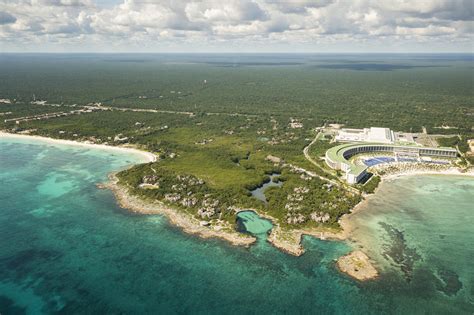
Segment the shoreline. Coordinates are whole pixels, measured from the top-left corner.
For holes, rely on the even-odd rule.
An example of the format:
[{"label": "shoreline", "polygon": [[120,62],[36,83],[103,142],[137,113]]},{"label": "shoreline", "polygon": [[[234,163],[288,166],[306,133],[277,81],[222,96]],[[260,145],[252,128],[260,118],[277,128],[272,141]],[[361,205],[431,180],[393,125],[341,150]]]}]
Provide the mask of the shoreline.
[{"label": "shoreline", "polygon": [[[197,235],[203,238],[218,238],[226,240],[235,245],[248,247],[252,244],[256,242],[257,238],[237,232],[230,232],[219,230],[211,230],[210,228],[201,226],[199,220],[171,208],[159,202],[150,202],[142,200],[130,194],[125,187],[119,185],[114,173],[108,175],[109,181],[105,183],[100,183],[95,186],[101,189],[108,189],[112,191],[119,206],[131,212],[147,215],[153,215],[158,214],[166,216],[170,223],[181,228],[186,233]],[[157,156],[153,153],[134,148],[101,144],[95,144],[78,141],[52,138],[34,135],[9,133],[4,131],[0,131],[0,138],[11,138],[37,140],[50,144],[66,145],[111,151],[117,151],[135,154],[144,158],[144,163],[157,161]]]},{"label": "shoreline", "polygon": [[[463,172],[453,166],[443,169],[434,170],[427,168],[419,168],[415,165],[412,169],[401,169],[393,168],[389,173],[381,175],[381,183],[372,194],[364,194],[362,200],[351,209],[349,213],[342,215],[339,220],[340,230],[332,228],[322,228],[283,230],[274,218],[266,213],[253,209],[241,209],[237,211],[253,211],[260,217],[270,220],[274,226],[266,239],[273,246],[282,251],[295,256],[300,256],[304,254],[305,250],[302,245],[302,240],[305,235],[315,237],[321,240],[327,240],[346,241],[351,240],[352,232],[357,228],[352,221],[351,217],[361,211],[376,194],[383,182],[388,182],[407,176],[444,175],[445,176],[469,176],[474,177],[474,169]],[[96,185],[100,188],[110,189],[114,195],[119,206],[131,212],[150,215],[157,214],[166,216],[170,223],[181,228],[184,232],[204,238],[217,238],[225,240],[234,245],[249,247],[257,241],[256,237],[231,230],[227,224],[224,228],[220,225],[208,227],[201,225],[199,220],[190,215],[166,205],[158,201],[151,201],[143,200],[129,193],[127,188],[119,184],[115,173],[110,173],[108,182]],[[379,276],[378,272],[370,258],[364,252],[354,248],[350,253],[338,259],[337,264],[339,270],[360,281],[370,280]],[[34,135],[16,134],[0,131],[0,138],[36,139],[47,143],[77,146],[108,150],[114,150],[136,154],[144,158],[146,162],[155,162],[158,158],[153,153],[134,148],[101,144],[95,144],[69,140],[57,139]],[[378,169],[383,170],[384,166]]]},{"label": "shoreline", "polygon": [[344,241],[348,238],[343,229],[337,231],[331,228],[296,229],[289,231],[283,231],[279,225],[275,225],[268,237],[267,241],[277,248],[289,254],[296,256],[301,256],[306,252],[302,244],[303,236],[310,236],[326,241]]},{"label": "shoreline", "polygon": [[[210,228],[201,226],[199,220],[173,209],[158,202],[151,202],[142,200],[132,195],[123,187],[118,185],[116,178],[113,173],[109,175],[109,182],[98,184],[98,188],[105,188],[112,191],[119,205],[123,208],[135,213],[145,214],[161,214],[166,216],[171,223],[181,228],[186,233],[197,235],[203,238],[220,238],[228,241],[234,245],[239,245],[247,247],[256,242],[256,238],[248,235],[237,232],[230,232],[219,230],[211,230]],[[275,247],[289,254],[296,256],[301,256],[305,251],[301,243],[303,236],[306,235],[316,237],[323,240],[345,240],[337,232],[316,230],[296,230],[287,232],[283,232],[274,218],[265,213],[261,213],[255,209],[242,209],[238,211],[253,211],[258,215],[271,221],[274,226],[266,240]],[[4,131],[0,131],[0,138],[11,138],[37,140],[51,144],[67,145],[113,151],[118,151],[136,154],[145,158],[147,162],[153,162],[157,160],[157,156],[152,153],[134,148],[101,144],[95,144],[78,141],[52,138],[34,135],[9,133]],[[280,234],[284,234],[283,239]]]},{"label": "shoreline", "polygon": [[426,170],[421,170],[405,171],[398,173],[383,175],[381,177],[382,180],[389,181],[402,177],[411,176],[415,176],[419,175],[423,176],[427,175],[448,176],[463,176],[474,177],[474,171],[468,170],[470,171],[462,172],[456,168],[451,168],[449,169],[440,171]]},{"label": "shoreline", "polygon": [[283,230],[275,218],[265,212],[251,208],[246,208],[244,209],[239,209],[235,212],[238,213],[244,211],[251,211],[258,215],[258,216],[271,222],[273,226],[266,240],[271,245],[284,252],[298,257],[304,254],[305,250],[301,243],[304,236],[311,236],[323,240],[343,241],[346,239],[342,232],[336,229],[324,227],[323,228],[303,229]]},{"label": "shoreline", "polygon": [[111,190],[115,197],[119,206],[132,212],[141,214],[154,215],[158,214],[166,216],[170,223],[182,229],[186,233],[196,235],[203,238],[219,238],[227,241],[234,245],[248,247],[256,242],[257,238],[242,233],[225,231],[221,229],[216,230],[205,226],[200,225],[200,221],[192,216],[174,209],[158,201],[145,201],[129,193],[126,187],[120,185],[116,176],[114,173],[109,175],[109,181],[103,184],[96,185],[102,189],[107,189]]},{"label": "shoreline", "polygon": [[[348,213],[343,215],[339,220],[341,231],[338,235],[343,240],[357,242],[353,237],[353,233],[358,227],[351,218],[366,208],[369,201],[375,197],[381,185],[404,177],[415,176],[463,176],[474,177],[474,171],[471,169],[465,172],[461,172],[458,168],[452,167],[442,170],[419,169],[405,170],[388,174],[382,175],[380,184],[372,194],[364,195],[362,200]],[[366,254],[364,250],[357,249],[352,246],[354,249],[347,255],[340,257],[337,261],[337,265],[339,270],[360,281],[364,281],[376,278],[379,276],[378,270],[374,266],[374,261]]]},{"label": "shoreline", "polygon": [[451,167],[443,170],[421,169],[405,170],[388,174],[380,175],[381,181],[379,185],[376,189],[372,194],[365,194],[362,199],[358,204],[354,206],[349,213],[345,214],[339,219],[339,223],[341,226],[341,232],[340,236],[345,240],[349,239],[351,235],[351,231],[356,227],[352,226],[350,220],[349,220],[351,216],[361,211],[367,204],[370,199],[374,198],[378,191],[380,186],[387,182],[390,182],[404,177],[415,176],[461,176],[474,177],[474,169],[471,169],[464,172],[455,167]]},{"label": "shoreline", "polygon": [[73,146],[89,148],[100,149],[111,151],[118,151],[130,153],[143,157],[145,162],[143,163],[153,162],[157,162],[157,156],[153,153],[136,148],[130,147],[101,144],[87,143],[88,142],[70,140],[60,139],[51,138],[42,136],[34,135],[11,133],[0,130],[0,138],[7,138],[37,140],[52,144],[66,145]]}]

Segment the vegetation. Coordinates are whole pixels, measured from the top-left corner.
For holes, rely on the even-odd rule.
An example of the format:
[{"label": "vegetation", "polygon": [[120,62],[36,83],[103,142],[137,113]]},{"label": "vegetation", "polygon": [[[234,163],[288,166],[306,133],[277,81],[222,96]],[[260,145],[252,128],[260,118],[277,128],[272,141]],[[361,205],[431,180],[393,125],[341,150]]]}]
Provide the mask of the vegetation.
[{"label": "vegetation", "polygon": [[360,185],[360,188],[364,193],[371,194],[375,192],[375,190],[378,186],[381,181],[381,177],[376,175],[372,175],[363,185]]},{"label": "vegetation", "polygon": [[460,152],[465,153],[469,151],[470,149],[468,142],[467,143],[468,139],[467,136],[464,135],[460,137],[460,141],[458,143],[458,148]]},{"label": "vegetation", "polygon": [[[418,57],[410,59],[399,56],[342,56],[338,59],[322,56],[296,55],[298,62],[277,64],[289,56],[225,56],[113,55],[57,55],[53,57],[46,55],[2,55],[0,61],[3,69],[0,74],[1,98],[15,99],[25,103],[37,98],[51,103],[82,104],[97,102],[116,107],[147,108],[178,111],[236,113],[308,118],[314,119],[317,126],[325,122],[335,122],[344,123],[353,127],[384,126],[395,130],[420,131],[423,125],[432,133],[442,132],[441,126],[450,126],[460,133],[471,130],[474,111],[472,100],[473,94],[473,81],[470,61],[463,60],[425,61]],[[404,64],[403,70],[381,71],[375,68],[370,71],[353,70],[351,66],[363,62],[365,57],[380,64]],[[326,66],[335,63],[345,66],[339,69]],[[280,59],[272,65],[268,65],[268,58]]]},{"label": "vegetation", "polygon": [[360,195],[351,192],[327,182],[323,181],[318,178],[309,178],[290,172],[284,172],[287,180],[281,188],[274,187],[268,190],[266,195],[269,202],[268,207],[268,213],[279,220],[282,227],[289,228],[296,225],[312,227],[324,224],[334,227],[338,225],[337,220],[344,214],[348,213],[360,200]]},{"label": "vegetation", "polygon": [[265,192],[269,202],[267,206],[251,196],[249,189],[254,189],[270,179],[266,176],[254,179],[260,181],[249,182],[246,187],[236,185],[220,186],[195,176],[170,171],[159,162],[140,165],[117,174],[121,182],[129,186],[132,192],[145,198],[157,199],[193,215],[202,220],[220,219],[235,222],[235,210],[240,209],[255,209],[265,212],[280,221],[283,227],[300,226],[316,226],[323,223],[336,227],[338,218],[348,211],[360,201],[360,196],[340,189],[317,178],[302,177],[300,174],[286,168],[281,169],[281,177],[285,184],[281,187],[272,187]]},{"label": "vegetation", "polygon": [[439,145],[442,146],[458,148],[459,151],[464,154],[470,150],[470,148],[468,142],[469,138],[474,138],[474,134],[470,133],[470,137],[467,135],[456,136],[452,137],[442,137],[437,139]]},{"label": "vegetation", "polygon": [[[393,62],[408,64],[403,70],[385,71],[362,71],[349,67],[365,58],[337,61],[320,56],[299,55],[300,62],[265,63],[266,59],[291,58],[287,56],[274,57],[248,56],[236,60],[235,56],[99,55],[0,55],[0,99],[8,99],[11,103],[0,101],[0,128],[16,132],[24,131],[49,137],[119,145],[131,145],[156,153],[159,157],[158,162],[139,165],[118,174],[121,182],[129,186],[132,192],[146,198],[157,199],[204,220],[220,219],[234,222],[236,208],[250,208],[265,212],[275,218],[283,228],[316,226],[323,225],[336,226],[339,217],[350,210],[361,198],[359,194],[296,169],[302,168],[325,178],[335,180],[338,174],[327,167],[322,159],[327,149],[338,144],[330,142],[331,135],[321,135],[308,152],[317,165],[306,160],[302,150],[315,138],[314,129],[328,123],[342,123],[352,127],[383,126],[405,131],[421,131],[423,125],[431,133],[445,133],[455,131],[460,137],[440,138],[440,144],[457,147],[466,153],[466,139],[471,136],[474,112],[471,69],[468,61],[440,61],[435,64],[417,60],[380,60],[381,65]],[[266,182],[272,173],[282,174],[277,178],[285,183],[280,187],[271,187],[266,191],[267,205],[251,196],[250,191]],[[18,124],[4,119],[83,109],[87,105],[94,106],[93,110],[48,119],[23,121]],[[358,189],[368,193],[373,192],[381,178],[375,176]],[[328,62],[338,62],[346,67],[327,68]],[[33,104],[34,99],[47,101]]]}]

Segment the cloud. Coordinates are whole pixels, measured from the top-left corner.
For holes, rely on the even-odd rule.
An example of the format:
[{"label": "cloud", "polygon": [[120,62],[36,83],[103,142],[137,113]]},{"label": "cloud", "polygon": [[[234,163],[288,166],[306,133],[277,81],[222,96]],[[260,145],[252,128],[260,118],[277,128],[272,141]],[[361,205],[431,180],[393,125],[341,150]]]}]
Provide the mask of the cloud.
[{"label": "cloud", "polygon": [[268,1],[267,3],[275,5],[281,12],[286,13],[297,13],[295,14],[305,13],[308,9],[313,8],[317,8],[324,7],[334,2],[334,0],[295,0],[283,1],[275,0],[273,1]]},{"label": "cloud", "polygon": [[186,16],[191,20],[196,21],[205,21],[209,23],[224,24],[237,24],[260,20],[265,20],[268,18],[267,14],[257,3],[243,0],[229,0],[220,2],[210,1],[190,2],[185,7]]},{"label": "cloud", "polygon": [[237,46],[251,50],[257,46],[270,48],[286,46],[290,50],[294,47],[357,47],[370,44],[382,46],[388,41],[401,47],[421,43],[428,48],[430,41],[439,48],[439,42],[445,41],[447,47],[456,47],[456,43],[465,48],[473,34],[473,0],[425,0],[421,1],[403,0],[240,0],[119,0],[103,5],[102,0],[0,0],[0,44],[4,43],[11,47],[19,47],[30,42],[38,43],[38,49],[49,44],[65,49],[81,42],[83,47],[116,46],[123,50],[131,49],[131,43],[139,47],[147,47],[151,50],[166,46],[181,49],[215,47],[225,49]]},{"label": "cloud", "polygon": [[448,35],[454,32],[454,29],[450,27],[440,26],[429,25],[428,27],[416,27],[412,28],[402,27],[397,27],[396,29],[396,33],[397,35],[418,36],[416,35],[423,36],[437,36]]},{"label": "cloud", "polygon": [[380,7],[391,11],[409,14],[414,16],[425,17],[427,18],[432,17],[456,21],[457,20],[472,20],[474,12],[474,3],[470,0],[442,0],[420,1],[396,0],[380,2]]},{"label": "cloud", "polygon": [[17,19],[16,18],[16,17],[6,12],[0,11],[0,25],[9,24],[15,23]]},{"label": "cloud", "polygon": [[91,1],[83,0],[31,0],[31,5],[34,6],[53,6],[74,7],[84,7],[89,6],[93,3]]}]

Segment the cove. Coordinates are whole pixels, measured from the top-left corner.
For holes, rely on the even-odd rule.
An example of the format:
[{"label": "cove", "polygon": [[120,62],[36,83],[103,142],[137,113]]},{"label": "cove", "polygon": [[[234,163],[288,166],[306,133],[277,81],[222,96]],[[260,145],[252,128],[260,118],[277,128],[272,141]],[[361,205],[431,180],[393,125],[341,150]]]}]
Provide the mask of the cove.
[{"label": "cove", "polygon": [[[472,252],[469,247],[472,228],[472,179],[445,176],[430,178],[421,176],[409,185],[401,179],[381,186],[383,192],[365,212],[367,225],[360,224],[360,233],[367,236],[367,244],[360,235],[355,243],[331,242],[305,237],[302,242],[307,252],[301,257],[289,256],[263,241],[249,248],[236,247],[215,239],[201,239],[184,233],[161,216],[136,215],[118,207],[110,191],[97,189],[96,184],[105,181],[108,173],[142,161],[136,156],[98,149],[90,149],[32,141],[0,139],[0,313],[5,314],[95,314],[198,313],[215,314],[278,313],[323,314],[408,314],[419,313],[442,314],[473,314]],[[378,263],[382,268],[381,277],[374,281],[359,283],[340,273],[334,266],[334,260],[359,246],[373,250]],[[414,261],[410,281],[394,259],[400,250],[407,257],[422,256]],[[444,206],[429,214],[437,204]]]},{"label": "cove", "polygon": [[266,238],[268,232],[272,229],[273,225],[269,220],[262,218],[256,213],[253,211],[242,211],[237,214],[237,230],[241,232],[247,232],[251,234],[255,235],[259,238]]}]

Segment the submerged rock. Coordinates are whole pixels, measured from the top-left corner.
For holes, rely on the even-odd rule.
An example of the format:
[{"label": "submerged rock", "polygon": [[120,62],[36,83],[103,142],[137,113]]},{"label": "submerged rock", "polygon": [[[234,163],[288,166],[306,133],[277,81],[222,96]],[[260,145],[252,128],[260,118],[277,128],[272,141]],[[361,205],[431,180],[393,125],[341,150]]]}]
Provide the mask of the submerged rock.
[{"label": "submerged rock", "polygon": [[404,274],[407,281],[411,281],[413,274],[416,262],[422,259],[414,247],[409,247],[405,238],[404,233],[391,225],[383,222],[380,223],[380,225],[386,232],[388,236],[388,242],[384,246],[382,255],[393,264],[399,267]]},{"label": "submerged rock", "polygon": [[447,269],[440,269],[437,273],[439,280],[436,284],[436,290],[440,291],[449,296],[456,295],[458,291],[462,289],[463,285],[459,278],[459,275],[455,272],[451,270]]}]

